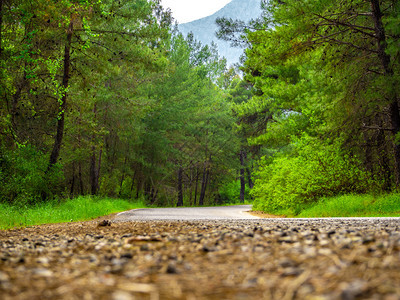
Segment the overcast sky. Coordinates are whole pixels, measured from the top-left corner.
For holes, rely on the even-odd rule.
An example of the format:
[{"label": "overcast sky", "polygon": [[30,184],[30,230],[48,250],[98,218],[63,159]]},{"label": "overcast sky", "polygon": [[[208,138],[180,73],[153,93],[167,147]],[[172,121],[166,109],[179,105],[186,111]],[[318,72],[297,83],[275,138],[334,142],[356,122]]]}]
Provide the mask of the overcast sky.
[{"label": "overcast sky", "polygon": [[173,14],[173,16],[180,24],[188,22],[208,16],[214,13],[223,7],[232,0],[162,0],[163,7],[169,7]]}]

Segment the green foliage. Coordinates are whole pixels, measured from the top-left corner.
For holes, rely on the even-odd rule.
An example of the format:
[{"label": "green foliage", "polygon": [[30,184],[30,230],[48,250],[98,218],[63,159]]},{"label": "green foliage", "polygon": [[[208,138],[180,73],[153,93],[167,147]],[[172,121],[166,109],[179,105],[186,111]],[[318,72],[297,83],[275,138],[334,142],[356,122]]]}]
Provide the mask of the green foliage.
[{"label": "green foliage", "polygon": [[9,150],[2,148],[0,152],[0,181],[2,185],[0,192],[0,202],[5,203],[13,203],[20,206],[37,203],[43,200],[41,195],[45,194],[53,197],[61,192],[59,188],[63,178],[62,172],[59,165],[47,172],[47,158],[40,151],[29,145],[25,146],[21,146],[14,150]]},{"label": "green foliage", "polygon": [[255,199],[254,204],[255,210],[273,211],[281,209],[293,209],[295,212],[301,204],[316,202],[320,198],[324,196],[332,196],[350,193],[364,193],[372,188],[378,188],[377,184],[366,171],[363,171],[357,158],[349,156],[346,152],[342,150],[341,144],[337,141],[330,143],[326,141],[323,142],[307,136],[303,136],[293,145],[293,149],[290,154],[280,154],[275,157],[265,158],[260,164],[260,168],[256,174],[256,185],[251,194]]},{"label": "green foliage", "polygon": [[139,200],[133,202],[119,199],[84,197],[59,201],[48,201],[31,206],[23,207],[4,203],[0,204],[0,230],[16,227],[20,227],[51,223],[72,222],[89,220],[101,216],[137,208],[145,208],[143,201]]},{"label": "green foliage", "polygon": [[220,204],[229,203],[238,203],[239,201],[240,182],[236,180],[226,184],[219,189],[219,200]]},{"label": "green foliage", "polygon": [[323,198],[316,204],[310,207],[304,207],[302,211],[296,216],[299,217],[309,218],[316,217],[400,217],[400,194],[379,195],[346,195],[329,198]]},{"label": "green foliage", "polygon": [[[292,0],[285,1],[271,0],[264,3],[265,14],[259,23],[246,25],[241,21],[221,20],[219,35],[224,39],[239,37],[251,45],[246,51],[246,58],[243,68],[245,81],[252,86],[253,97],[235,103],[234,109],[239,119],[239,128],[245,135],[255,155],[267,154],[259,163],[253,194],[256,208],[268,210],[290,209],[297,212],[302,205],[316,202],[320,197],[338,195],[346,193],[362,193],[368,191],[370,185],[374,192],[398,188],[400,157],[397,147],[399,138],[400,114],[398,107],[399,66],[398,4],[392,1],[344,1],[318,0],[314,1]],[[381,13],[374,5],[380,4]],[[245,29],[238,35],[240,28]]]}]

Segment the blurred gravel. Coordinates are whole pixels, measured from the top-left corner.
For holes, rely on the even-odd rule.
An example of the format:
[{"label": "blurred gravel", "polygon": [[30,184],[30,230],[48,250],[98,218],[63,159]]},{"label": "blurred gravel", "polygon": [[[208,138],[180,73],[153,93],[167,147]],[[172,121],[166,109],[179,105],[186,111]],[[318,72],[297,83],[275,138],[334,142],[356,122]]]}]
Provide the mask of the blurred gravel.
[{"label": "blurred gravel", "polygon": [[308,299],[400,299],[400,219],[395,219],[254,219],[256,220],[174,221],[92,222],[47,225],[0,232],[0,299],[107,299],[118,300],[141,299]]}]

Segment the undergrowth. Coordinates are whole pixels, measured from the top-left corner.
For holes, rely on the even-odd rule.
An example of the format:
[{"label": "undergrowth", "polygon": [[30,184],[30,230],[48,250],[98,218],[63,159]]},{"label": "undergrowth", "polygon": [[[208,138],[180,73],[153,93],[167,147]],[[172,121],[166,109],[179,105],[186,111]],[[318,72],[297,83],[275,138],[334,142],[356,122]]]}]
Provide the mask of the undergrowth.
[{"label": "undergrowth", "polygon": [[306,204],[300,205],[293,209],[269,210],[271,211],[266,210],[266,212],[278,215],[284,215],[288,217],[310,218],[337,217],[400,217],[400,193],[393,193],[395,194],[381,195],[346,195],[322,198],[316,204]]},{"label": "undergrowth", "polygon": [[82,196],[77,198],[67,200],[46,202],[33,205],[20,206],[16,206],[0,203],[0,230],[8,229],[16,227],[23,227],[51,223],[59,223],[77,221],[84,221],[110,214],[137,208],[143,208],[147,206],[141,201],[134,202],[120,199],[103,198],[99,198],[87,196]]}]

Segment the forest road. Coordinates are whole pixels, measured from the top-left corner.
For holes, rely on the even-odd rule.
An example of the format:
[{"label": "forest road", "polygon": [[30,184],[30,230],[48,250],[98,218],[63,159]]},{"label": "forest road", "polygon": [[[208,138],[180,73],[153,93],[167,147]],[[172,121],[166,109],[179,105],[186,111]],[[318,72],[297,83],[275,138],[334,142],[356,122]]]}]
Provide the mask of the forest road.
[{"label": "forest road", "polygon": [[251,205],[239,205],[237,206],[205,207],[195,207],[173,208],[136,209],[120,213],[115,217],[114,222],[125,221],[155,221],[159,220],[180,221],[207,220],[246,220],[259,219],[259,218],[250,214],[252,207]]}]

